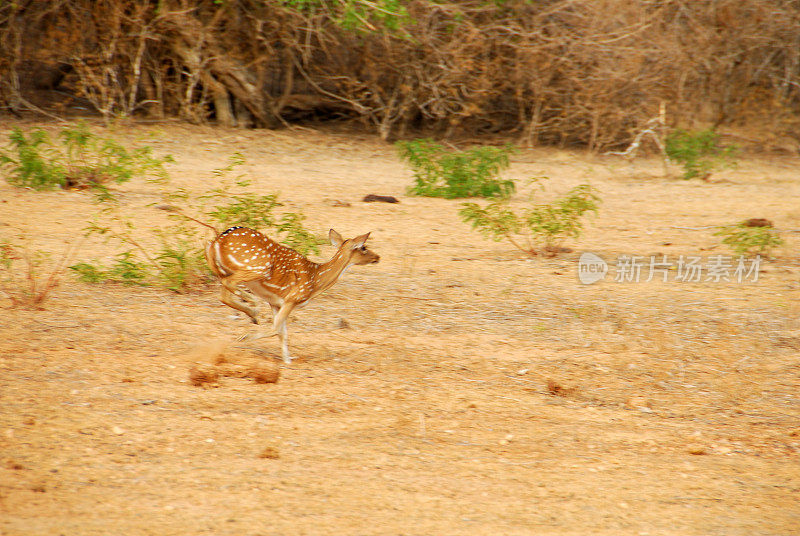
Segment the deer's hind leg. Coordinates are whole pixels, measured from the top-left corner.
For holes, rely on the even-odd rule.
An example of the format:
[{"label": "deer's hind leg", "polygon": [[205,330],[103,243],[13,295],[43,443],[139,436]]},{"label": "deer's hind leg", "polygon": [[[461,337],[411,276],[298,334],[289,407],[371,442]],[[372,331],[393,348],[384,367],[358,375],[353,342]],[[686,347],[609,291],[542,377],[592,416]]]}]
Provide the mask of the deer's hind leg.
[{"label": "deer's hind leg", "polygon": [[249,316],[254,324],[258,324],[258,317],[257,300],[256,296],[248,291],[239,288],[239,284],[255,280],[263,276],[258,272],[241,271],[225,277],[220,278],[222,286],[221,294],[220,298],[222,302],[230,307],[243,312]]}]

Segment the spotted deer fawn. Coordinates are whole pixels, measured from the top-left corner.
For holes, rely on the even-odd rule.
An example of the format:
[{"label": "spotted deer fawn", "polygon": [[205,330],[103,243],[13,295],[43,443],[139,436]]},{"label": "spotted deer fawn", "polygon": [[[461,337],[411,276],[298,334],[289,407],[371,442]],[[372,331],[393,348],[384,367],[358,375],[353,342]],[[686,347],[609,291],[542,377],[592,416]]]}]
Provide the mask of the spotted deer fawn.
[{"label": "spotted deer fawn", "polygon": [[[287,323],[290,313],[335,284],[349,266],[377,263],[380,257],[364,245],[370,233],[346,240],[332,228],[329,232],[330,243],[338,249],[330,260],[321,264],[313,262],[295,251],[279,244],[257,231],[246,227],[236,226],[225,230],[206,246],[205,254],[209,267],[220,279],[222,285],[221,299],[223,303],[248,315],[254,324],[258,324],[256,296],[266,300],[272,309],[274,334],[278,335],[281,343],[283,360],[289,364],[292,358],[288,348]],[[266,334],[260,333],[253,338],[260,338]]]}]

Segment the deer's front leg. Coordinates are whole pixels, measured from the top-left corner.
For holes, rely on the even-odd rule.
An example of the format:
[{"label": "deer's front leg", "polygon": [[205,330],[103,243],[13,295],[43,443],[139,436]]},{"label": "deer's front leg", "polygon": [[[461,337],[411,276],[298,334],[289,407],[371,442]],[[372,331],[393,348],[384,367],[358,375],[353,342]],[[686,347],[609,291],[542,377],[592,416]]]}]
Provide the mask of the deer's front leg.
[{"label": "deer's front leg", "polygon": [[289,351],[288,344],[288,332],[287,325],[289,315],[296,305],[292,302],[286,302],[280,308],[274,318],[274,330],[277,334],[281,342],[281,347],[283,359],[286,364],[290,363],[292,358]]}]

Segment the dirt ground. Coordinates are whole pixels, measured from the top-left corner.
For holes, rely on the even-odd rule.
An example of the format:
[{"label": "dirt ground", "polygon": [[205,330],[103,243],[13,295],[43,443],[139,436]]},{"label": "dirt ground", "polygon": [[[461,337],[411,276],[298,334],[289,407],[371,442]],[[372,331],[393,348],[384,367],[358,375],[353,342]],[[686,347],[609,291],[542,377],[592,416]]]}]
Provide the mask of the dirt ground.
[{"label": "dirt ground", "polygon": [[[458,219],[459,201],[407,197],[411,174],[389,143],[342,131],[240,131],[168,124],[118,127],[111,135],[129,142],[155,131],[155,152],[175,156],[168,188],[136,179],[118,187],[121,206],[140,232],[175,225],[152,206],[166,188],[206,191],[234,151],[242,152],[255,192],[278,192],[289,210],[303,210],[308,228],[324,235],[331,226],[348,238],[371,230],[370,247],[382,256],[380,264],[352,268],[335,287],[293,315],[288,329],[295,362],[283,366],[276,338],[235,345],[234,339],[252,327],[219,302],[217,286],[191,294],[111,284],[84,284],[66,272],[40,311],[14,307],[0,294],[0,525],[1,535],[318,535],[327,534],[378,535],[800,535],[800,233],[800,159],[785,157],[741,158],[738,167],[714,174],[711,183],[664,178],[660,159],[625,159],[550,149],[520,150],[505,176],[523,185],[528,177],[550,177],[542,200],[587,181],[599,190],[603,205],[580,239],[566,243],[575,250],[555,258],[525,258],[509,244],[486,241]],[[116,243],[80,239],[89,220],[102,208],[87,192],[31,192],[0,183],[0,239],[24,239],[31,250],[49,251],[55,259],[74,244],[73,261],[110,258],[121,249]],[[612,271],[620,256],[732,256],[708,227],[763,216],[785,231],[786,244],[761,263],[757,280],[680,282],[673,278],[619,282]],[[207,389],[190,384],[189,369],[243,351],[281,367],[279,382],[260,384],[247,377],[224,377]],[[612,267],[604,281],[585,286],[578,281],[578,256],[586,250],[602,256]],[[397,196],[399,204],[360,202],[369,193]]]}]

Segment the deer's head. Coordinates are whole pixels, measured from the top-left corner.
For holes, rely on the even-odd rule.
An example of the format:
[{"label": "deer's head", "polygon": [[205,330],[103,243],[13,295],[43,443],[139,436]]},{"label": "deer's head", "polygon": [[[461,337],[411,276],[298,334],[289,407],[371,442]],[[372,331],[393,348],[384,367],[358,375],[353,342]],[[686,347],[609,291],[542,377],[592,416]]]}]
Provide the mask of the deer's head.
[{"label": "deer's head", "polygon": [[371,233],[367,233],[354,238],[345,240],[339,233],[332,229],[329,230],[329,238],[332,245],[338,248],[339,252],[344,255],[348,260],[347,264],[363,265],[377,263],[381,257],[367,248],[365,243]]}]

